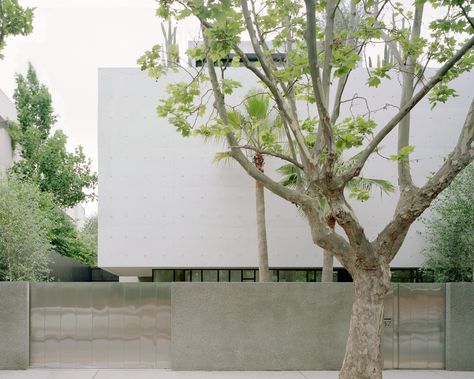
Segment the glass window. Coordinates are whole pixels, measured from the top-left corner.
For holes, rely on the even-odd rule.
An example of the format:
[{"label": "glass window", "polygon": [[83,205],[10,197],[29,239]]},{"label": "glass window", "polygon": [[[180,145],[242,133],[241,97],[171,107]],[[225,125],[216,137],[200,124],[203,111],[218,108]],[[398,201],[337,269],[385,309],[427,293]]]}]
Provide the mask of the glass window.
[{"label": "glass window", "polygon": [[308,282],[314,282],[318,281],[316,279],[316,271],[314,270],[308,270]]},{"label": "glass window", "polygon": [[173,280],[173,272],[174,270],[161,269],[159,270],[153,270],[153,281],[156,282],[172,282]]},{"label": "glass window", "polygon": [[191,280],[191,270],[185,270],[185,280],[186,282],[190,282]]},{"label": "glass window", "polygon": [[307,282],[307,270],[294,270],[293,273],[293,278],[295,282]]},{"label": "glass window", "polygon": [[412,281],[412,277],[411,270],[407,269],[409,270],[393,270],[391,274],[391,281],[394,282],[398,283],[399,282],[410,282]]},{"label": "glass window", "polygon": [[242,281],[241,274],[242,274],[241,270],[230,270],[230,281],[233,282],[240,282]]},{"label": "glass window", "polygon": [[278,282],[278,271],[280,270],[275,270],[277,269],[273,270],[272,271],[272,281],[274,282]]},{"label": "glass window", "polygon": [[202,275],[202,281],[205,282],[217,282],[218,280],[218,270],[203,270]]},{"label": "glass window", "polygon": [[174,271],[174,281],[177,282],[181,282],[185,281],[185,270],[179,269],[175,270]]},{"label": "glass window", "polygon": [[219,282],[229,282],[229,270],[219,270],[219,279],[218,277]]},{"label": "glass window", "polygon": [[242,281],[251,281],[255,282],[255,270],[242,270]]},{"label": "glass window", "polygon": [[201,271],[203,270],[192,270],[192,282],[201,282],[202,280],[201,275]]}]

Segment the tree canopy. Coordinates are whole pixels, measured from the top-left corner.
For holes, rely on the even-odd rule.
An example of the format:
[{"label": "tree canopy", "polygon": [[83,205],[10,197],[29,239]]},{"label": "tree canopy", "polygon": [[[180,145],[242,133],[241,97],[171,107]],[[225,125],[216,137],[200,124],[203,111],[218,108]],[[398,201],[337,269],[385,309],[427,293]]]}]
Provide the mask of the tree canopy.
[{"label": "tree canopy", "polygon": [[14,93],[14,98],[17,110],[18,125],[11,126],[13,141],[20,145],[21,160],[15,163],[12,170],[18,178],[36,183],[42,191],[51,193],[56,204],[62,207],[72,207],[81,202],[94,198],[94,190],[98,178],[91,168],[91,161],[85,157],[82,147],[78,146],[73,154],[66,149],[67,137],[61,130],[51,131],[57,120],[53,107],[51,96],[47,87],[39,82],[37,75],[31,63],[26,76],[18,74],[16,78],[17,87]]},{"label": "tree canopy", "polygon": [[34,184],[18,182],[14,178],[0,180],[0,281],[40,281],[48,279],[49,271],[49,254],[52,248],[48,237],[49,221],[45,218],[41,209],[41,204],[44,196]]},{"label": "tree canopy", "polygon": [[18,0],[2,0],[0,3],[0,59],[3,59],[2,52],[6,45],[6,39],[8,36],[27,35],[31,33],[33,29],[32,20],[33,22],[33,9],[28,7],[24,8],[19,5]]},{"label": "tree canopy", "polygon": [[426,219],[426,238],[427,244],[424,253],[427,258],[424,268],[433,271],[435,281],[444,282],[473,281],[474,257],[474,167],[472,163],[460,174],[432,205],[431,216]]}]

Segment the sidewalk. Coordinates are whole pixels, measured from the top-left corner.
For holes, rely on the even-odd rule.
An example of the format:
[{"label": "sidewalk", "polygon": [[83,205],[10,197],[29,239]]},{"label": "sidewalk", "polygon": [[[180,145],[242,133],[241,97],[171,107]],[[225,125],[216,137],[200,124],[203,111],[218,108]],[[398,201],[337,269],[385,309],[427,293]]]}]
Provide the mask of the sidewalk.
[{"label": "sidewalk", "polygon": [[[257,371],[232,371],[219,372],[197,371],[175,371],[159,369],[156,370],[152,369],[145,370],[139,369],[31,369],[24,371],[0,371],[0,379],[244,379],[337,379],[338,375],[338,371]],[[474,379],[474,372],[458,372],[438,370],[388,370],[384,372],[384,379]]]}]

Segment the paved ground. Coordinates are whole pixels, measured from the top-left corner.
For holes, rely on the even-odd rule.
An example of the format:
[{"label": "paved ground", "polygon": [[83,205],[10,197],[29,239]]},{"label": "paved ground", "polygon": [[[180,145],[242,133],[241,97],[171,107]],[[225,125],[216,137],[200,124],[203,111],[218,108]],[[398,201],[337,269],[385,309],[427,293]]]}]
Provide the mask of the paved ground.
[{"label": "paved ground", "polygon": [[[144,370],[124,369],[120,370],[110,369],[77,369],[73,370],[61,369],[54,370],[42,369],[31,369],[24,371],[0,371],[0,379],[129,379],[127,378],[136,379],[337,379],[337,371],[292,371],[288,372],[274,371],[244,372],[240,371],[236,372],[181,371],[161,370]],[[384,372],[384,379],[474,379],[474,372],[458,372],[435,370],[437,371],[413,370],[389,370]]]}]

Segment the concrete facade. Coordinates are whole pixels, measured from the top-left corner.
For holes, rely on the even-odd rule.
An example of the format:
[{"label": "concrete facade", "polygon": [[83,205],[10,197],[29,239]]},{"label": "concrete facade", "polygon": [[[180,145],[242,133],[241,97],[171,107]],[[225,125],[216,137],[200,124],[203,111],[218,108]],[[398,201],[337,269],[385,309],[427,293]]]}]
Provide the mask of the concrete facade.
[{"label": "concrete facade", "polygon": [[14,158],[14,153],[12,149],[11,139],[7,131],[8,126],[8,122],[16,120],[16,112],[14,104],[10,101],[6,95],[0,89],[0,175],[6,171],[13,164]]},{"label": "concrete facade", "polygon": [[172,315],[171,331],[172,339],[171,345],[172,353],[171,367],[176,370],[333,370],[341,368],[349,326],[349,318],[353,293],[353,285],[346,283],[317,283],[313,284],[299,283],[173,283],[171,287]]},{"label": "concrete facade", "polygon": [[[100,212],[98,265],[121,276],[151,276],[152,269],[181,268],[257,268],[257,243],[254,181],[235,163],[213,163],[214,153],[225,150],[225,146],[196,138],[183,138],[168,121],[157,117],[155,108],[166,95],[165,89],[168,84],[188,80],[184,72],[172,72],[155,81],[136,68],[108,68],[99,70],[99,172]],[[427,99],[423,100],[412,112],[411,144],[416,146],[411,160],[415,185],[422,185],[428,176],[439,167],[456,142],[465,118],[472,92],[473,71],[452,83],[459,96],[431,110]],[[266,191],[266,213],[270,268],[318,268],[322,266],[322,250],[313,244],[307,223],[294,206]],[[400,87],[396,77],[385,81],[376,89],[366,87],[367,71],[358,68],[348,82],[345,97],[349,99],[356,94],[367,99],[371,109],[380,109],[371,115],[381,128],[396,112],[396,106],[399,102]],[[397,193],[389,196],[374,192],[370,200],[363,203],[349,200],[370,239],[374,238],[391,219],[398,199]],[[415,221],[391,267],[419,267],[424,259],[420,252],[424,248],[423,223]],[[374,155],[368,162],[362,174],[367,177],[385,179],[397,184],[397,163]],[[226,76],[243,84],[227,100],[230,105],[237,105],[250,89],[254,80],[244,68],[228,68]],[[344,102],[341,118],[368,113],[364,101],[358,101],[351,107]],[[397,133],[393,131],[383,143],[382,156],[396,154]],[[265,171],[279,180],[280,176],[273,171],[284,163],[268,157]],[[301,114],[306,116],[307,112],[303,104],[299,104]]]},{"label": "concrete facade", "polygon": [[446,289],[446,369],[456,371],[474,371],[474,283],[448,283]]},{"label": "concrete facade", "polygon": [[29,283],[25,282],[0,282],[0,370],[11,369],[27,369],[29,366]]}]

